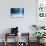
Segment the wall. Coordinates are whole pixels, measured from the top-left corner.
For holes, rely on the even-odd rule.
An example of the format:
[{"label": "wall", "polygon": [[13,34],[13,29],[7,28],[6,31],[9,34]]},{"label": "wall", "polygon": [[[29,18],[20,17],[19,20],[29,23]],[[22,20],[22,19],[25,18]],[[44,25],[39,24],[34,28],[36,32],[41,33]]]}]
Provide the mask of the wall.
[{"label": "wall", "polygon": [[[18,26],[19,28],[19,32],[30,32],[30,36],[32,36],[32,32],[33,32],[31,28],[29,27],[33,24],[36,24],[36,0],[0,0],[0,34],[2,34],[6,32],[10,32],[6,29],[10,29],[9,28]],[[11,18],[10,13],[10,9],[12,6],[13,8],[16,7],[24,7],[25,11],[24,14],[25,12],[24,17],[25,18]]]}]

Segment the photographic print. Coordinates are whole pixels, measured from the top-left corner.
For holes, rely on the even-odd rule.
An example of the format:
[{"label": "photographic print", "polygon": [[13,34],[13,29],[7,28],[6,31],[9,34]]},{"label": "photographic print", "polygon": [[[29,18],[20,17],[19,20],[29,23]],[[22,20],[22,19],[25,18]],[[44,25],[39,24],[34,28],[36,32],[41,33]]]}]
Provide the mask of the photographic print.
[{"label": "photographic print", "polygon": [[10,11],[11,17],[24,17],[24,8],[11,8]]}]

